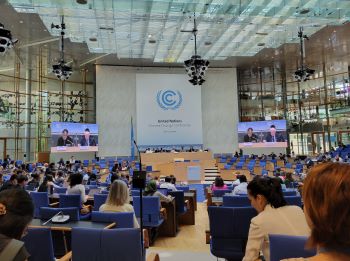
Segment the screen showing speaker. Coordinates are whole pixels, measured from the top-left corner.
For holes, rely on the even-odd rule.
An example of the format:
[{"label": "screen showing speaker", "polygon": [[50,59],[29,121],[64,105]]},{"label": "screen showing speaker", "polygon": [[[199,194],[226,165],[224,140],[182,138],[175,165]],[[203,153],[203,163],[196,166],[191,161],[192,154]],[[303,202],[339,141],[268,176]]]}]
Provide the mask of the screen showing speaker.
[{"label": "screen showing speaker", "polygon": [[96,124],[81,123],[59,122],[52,122],[51,125],[51,153],[62,152],[94,152],[98,151],[98,125]]},{"label": "screen showing speaker", "polygon": [[255,148],[262,147],[260,148],[271,147],[280,147],[282,148],[287,147],[287,125],[286,120],[271,120],[267,121],[242,122],[238,123],[238,134],[239,148],[244,148],[251,147]]}]

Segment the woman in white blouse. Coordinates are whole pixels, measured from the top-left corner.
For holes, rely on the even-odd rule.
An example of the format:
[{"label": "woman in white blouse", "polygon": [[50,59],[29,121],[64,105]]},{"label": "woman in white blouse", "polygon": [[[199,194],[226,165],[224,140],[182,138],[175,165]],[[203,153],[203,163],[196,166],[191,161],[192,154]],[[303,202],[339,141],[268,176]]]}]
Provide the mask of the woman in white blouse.
[{"label": "woman in white blouse", "polygon": [[278,178],[274,178],[257,176],[248,185],[248,197],[251,202],[251,205],[257,210],[258,215],[252,219],[249,232],[248,241],[246,247],[245,255],[242,261],[255,261],[259,259],[261,250],[266,261],[270,261],[269,241],[268,236],[270,234],[279,234],[299,236],[308,236],[310,233],[303,211],[299,206],[288,206],[283,196],[281,185]]}]

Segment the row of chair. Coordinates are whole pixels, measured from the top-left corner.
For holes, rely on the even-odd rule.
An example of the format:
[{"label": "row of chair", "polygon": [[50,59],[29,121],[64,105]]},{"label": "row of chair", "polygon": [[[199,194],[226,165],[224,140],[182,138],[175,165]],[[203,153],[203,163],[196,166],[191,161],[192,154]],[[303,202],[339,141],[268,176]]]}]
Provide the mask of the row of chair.
[{"label": "row of chair", "polygon": [[[210,249],[212,254],[217,257],[232,261],[242,260],[245,253],[251,219],[257,215],[257,212],[251,207],[216,207],[212,206],[208,208],[210,231]],[[306,250],[305,247],[307,237],[300,237],[281,235],[269,235],[270,245],[270,261],[277,261],[288,258],[294,258],[301,257],[306,258],[316,254],[316,250]]]},{"label": "row of chair", "polygon": [[[145,251],[141,243],[140,236],[140,230],[132,228],[123,228],[115,230],[103,229],[75,228],[72,229],[72,238],[71,245],[72,251],[60,259],[55,259],[54,252],[51,229],[42,227],[44,228],[30,228],[27,235],[23,239],[26,248],[30,255],[30,261],[55,261],[53,260],[65,261],[71,259],[77,261],[81,260],[88,261],[102,260],[107,261],[117,260],[130,261],[145,261]],[[147,256],[147,261],[159,261],[159,256],[155,254]]]}]

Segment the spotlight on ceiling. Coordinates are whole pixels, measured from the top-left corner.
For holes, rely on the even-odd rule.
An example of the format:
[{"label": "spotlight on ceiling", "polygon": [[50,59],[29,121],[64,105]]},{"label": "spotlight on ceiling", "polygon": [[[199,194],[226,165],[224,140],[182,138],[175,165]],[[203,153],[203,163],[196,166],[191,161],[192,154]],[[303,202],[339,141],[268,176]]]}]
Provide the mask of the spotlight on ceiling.
[{"label": "spotlight on ceiling", "polygon": [[4,29],[4,25],[0,23],[0,54],[4,54],[15,45],[18,41],[17,39],[13,39],[11,33],[11,31]]},{"label": "spotlight on ceiling", "polygon": [[209,65],[209,61],[207,60],[202,59],[201,56],[197,55],[197,38],[196,38],[198,30],[197,30],[195,13],[194,16],[194,26],[193,30],[189,31],[183,30],[180,32],[190,32],[194,35],[195,47],[195,55],[194,55],[188,60],[184,61],[184,66],[188,75],[190,78],[189,82],[193,85],[198,85],[200,86],[205,82],[204,77]]},{"label": "spotlight on ceiling", "polygon": [[63,81],[68,80],[69,78],[72,74],[72,68],[64,64],[66,63],[62,60],[57,64],[52,66],[52,71],[56,76],[59,79]]}]

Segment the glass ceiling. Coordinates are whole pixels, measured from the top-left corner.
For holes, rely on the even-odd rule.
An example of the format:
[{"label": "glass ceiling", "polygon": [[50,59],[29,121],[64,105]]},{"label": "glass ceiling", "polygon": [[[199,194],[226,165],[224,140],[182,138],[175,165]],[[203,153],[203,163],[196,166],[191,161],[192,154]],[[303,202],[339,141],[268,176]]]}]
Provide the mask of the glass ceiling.
[{"label": "glass ceiling", "polygon": [[[88,0],[86,5],[79,4],[74,0],[47,1],[35,0],[7,0],[18,12],[37,13],[40,17],[50,33],[54,36],[59,36],[59,31],[51,28],[51,23],[60,24],[60,15],[65,15],[66,34],[72,42],[86,42],[91,53],[116,53],[119,58],[138,58],[151,59],[155,62],[176,62],[181,63],[194,53],[194,41],[191,33],[181,32],[179,30],[193,30],[193,13],[196,13],[198,28],[198,52],[203,58],[211,60],[222,60],[234,56],[253,56],[264,48],[275,48],[285,43],[292,43],[298,41],[297,35],[298,27],[303,25],[305,33],[309,36],[328,25],[337,25],[345,23],[350,19],[350,1],[344,0],[331,1],[327,0],[161,0]],[[90,40],[95,37],[97,41]]]}]

